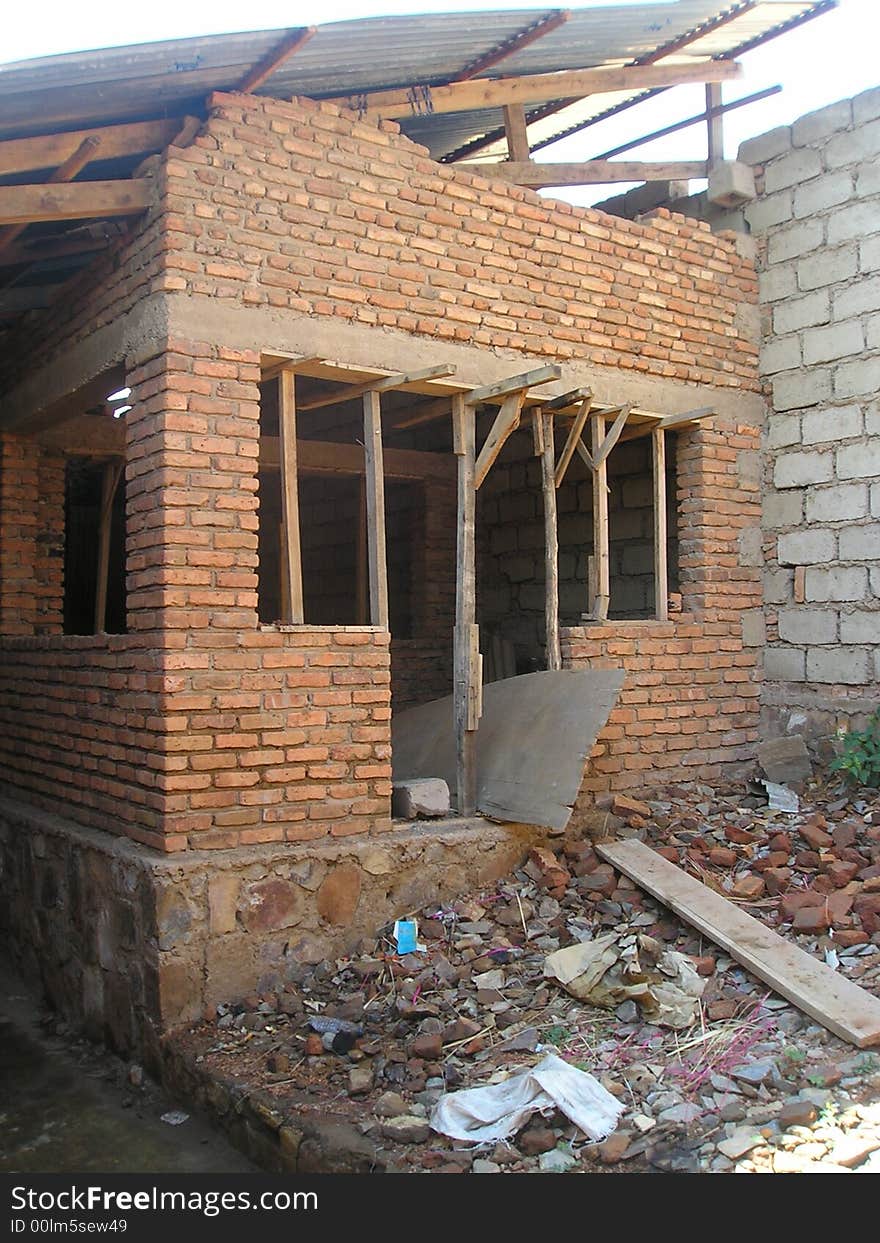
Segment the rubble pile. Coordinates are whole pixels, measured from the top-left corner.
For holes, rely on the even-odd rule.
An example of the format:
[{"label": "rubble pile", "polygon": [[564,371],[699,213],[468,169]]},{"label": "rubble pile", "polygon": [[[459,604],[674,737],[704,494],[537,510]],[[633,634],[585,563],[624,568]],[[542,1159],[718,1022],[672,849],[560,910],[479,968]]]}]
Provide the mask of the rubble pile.
[{"label": "rubble pile", "polygon": [[[532,850],[524,866],[491,890],[418,913],[419,950],[398,955],[391,931],[349,959],[292,967],[285,990],[219,1009],[187,1037],[213,1074],[268,1093],[286,1107],[333,1113],[355,1124],[390,1170],[451,1172],[586,1172],[611,1168],[687,1171],[880,1171],[880,1055],[848,1046],[780,998],[600,858],[589,839],[566,840]],[[797,816],[773,811],[740,788],[691,787],[665,789],[649,802],[609,799],[604,829],[612,836],[637,834],[668,857],[872,992],[880,986],[880,795],[832,796],[813,786]],[[592,1141],[559,1110],[533,1114],[516,1133],[477,1146],[448,1138],[430,1125],[439,1100],[461,1089],[499,1085],[515,1072],[535,1067],[550,1053],[591,1076],[624,1107],[616,1131]]]}]

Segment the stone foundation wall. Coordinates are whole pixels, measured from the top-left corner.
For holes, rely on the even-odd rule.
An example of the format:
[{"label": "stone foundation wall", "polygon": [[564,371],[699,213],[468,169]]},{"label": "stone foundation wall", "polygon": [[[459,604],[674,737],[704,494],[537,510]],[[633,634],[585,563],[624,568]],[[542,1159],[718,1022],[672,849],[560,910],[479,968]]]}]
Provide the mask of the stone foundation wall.
[{"label": "stone foundation wall", "polygon": [[41,982],[48,998],[72,1023],[122,1052],[157,1059],[160,1033],[199,1019],[206,1008],[283,985],[296,965],[330,959],[375,936],[389,921],[428,902],[442,902],[469,889],[492,883],[521,862],[538,831],[479,821],[446,822],[441,826],[400,826],[380,840],[358,839],[276,846],[268,845],[163,857],[129,841],[5,800],[0,801],[0,871],[4,879],[4,901],[0,908],[0,933],[20,968]]}]

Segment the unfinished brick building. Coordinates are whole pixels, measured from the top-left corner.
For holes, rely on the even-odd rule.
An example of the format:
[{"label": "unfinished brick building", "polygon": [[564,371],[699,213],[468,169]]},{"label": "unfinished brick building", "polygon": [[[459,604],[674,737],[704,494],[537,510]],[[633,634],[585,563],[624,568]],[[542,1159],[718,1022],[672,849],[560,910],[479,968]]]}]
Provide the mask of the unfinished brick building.
[{"label": "unfinished brick building", "polygon": [[[502,872],[535,829],[463,818],[426,828],[391,821],[391,711],[456,691],[463,735],[477,727],[478,624],[484,659],[504,653],[496,677],[537,668],[624,668],[625,687],[586,767],[580,805],[596,792],[720,774],[751,759],[757,731],[760,624],[760,481],[755,272],[732,238],[665,212],[637,224],[540,198],[528,189],[436,159],[388,120],[303,96],[288,102],[245,89],[209,96],[204,117],[127,181],[81,181],[46,192],[44,205],[101,193],[131,225],[2,339],[0,499],[0,761],[5,929],[61,1007],[126,1049],[220,1001],[281,979],[291,960],[316,961],[404,910]],[[89,237],[82,230],[40,240],[71,251]],[[70,141],[82,142],[81,115],[69,115]]]}]

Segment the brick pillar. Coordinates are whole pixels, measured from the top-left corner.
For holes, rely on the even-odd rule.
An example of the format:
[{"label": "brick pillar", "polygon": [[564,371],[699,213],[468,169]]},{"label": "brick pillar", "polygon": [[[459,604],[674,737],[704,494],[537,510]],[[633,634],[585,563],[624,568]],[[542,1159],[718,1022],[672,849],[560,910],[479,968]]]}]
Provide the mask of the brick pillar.
[{"label": "brick pillar", "polygon": [[0,633],[7,635],[41,635],[62,633],[63,624],[64,461],[29,439],[4,432],[0,437]]},{"label": "brick pillar", "polygon": [[127,416],[127,554],[128,630],[190,631],[198,647],[198,633],[257,627],[257,478],[259,447],[259,354],[172,339],[163,353],[140,364],[129,374],[133,407]]}]

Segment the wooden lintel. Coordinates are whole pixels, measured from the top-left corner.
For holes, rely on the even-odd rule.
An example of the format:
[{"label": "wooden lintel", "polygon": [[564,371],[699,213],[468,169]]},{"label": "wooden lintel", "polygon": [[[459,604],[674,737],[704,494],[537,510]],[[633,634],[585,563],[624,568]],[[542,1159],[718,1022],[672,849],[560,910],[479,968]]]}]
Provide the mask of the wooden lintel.
[{"label": "wooden lintel", "polygon": [[373,390],[364,394],[364,451],[370,611],[370,624],[385,630],[390,628],[388,593],[383,454],[380,395]]},{"label": "wooden lintel", "polygon": [[510,435],[519,427],[524,398],[524,389],[519,389],[506,398],[497,415],[475,462],[474,476],[475,489],[479,489]]},{"label": "wooden lintel", "polygon": [[488,402],[496,402],[512,394],[561,378],[561,368],[555,364],[548,364],[525,373],[518,374],[486,386],[474,389],[465,394],[465,403],[472,406]]},{"label": "wooden lintel", "polygon": [[641,66],[603,67],[494,79],[474,79],[442,86],[412,85],[408,87],[335,97],[331,102],[353,109],[363,115],[390,118],[405,118],[421,110],[435,114],[491,108],[514,103],[535,103],[571,97],[580,98],[595,94],[634,91],[685,84],[734,80],[741,75],[741,65],[729,60],[695,59],[688,64]]},{"label": "wooden lintel", "polygon": [[111,181],[89,181],[55,185],[41,184],[0,186],[0,225],[134,215],[146,210],[151,205],[154,192],[153,182],[148,179]]},{"label": "wooden lintel", "polygon": [[395,390],[406,390],[407,386],[424,382],[429,380],[449,377],[455,374],[456,368],[444,365],[438,365],[411,372],[386,376],[355,385],[344,385],[327,393],[303,400],[299,406],[300,411],[307,411],[326,407],[358,398],[371,391],[380,393]]},{"label": "wooden lintel", "polygon": [[590,414],[591,400],[589,397],[583,401],[570,430],[566,442],[555,469],[555,485],[558,489],[562,482],[577,446],[580,442],[581,436]]},{"label": "wooden lintel", "polygon": [[279,455],[281,467],[281,481],[284,565],[283,572],[285,583],[282,597],[288,604],[289,614],[284,619],[293,624],[302,624],[304,620],[304,608],[298,490],[298,450],[296,428],[295,377],[291,371],[283,371],[279,377]]},{"label": "wooden lintel", "polygon": [[168,119],[98,127],[62,133],[0,141],[0,177],[58,167],[79,149],[83,142],[94,136],[101,141],[101,160],[149,154],[160,151],[174,140],[181,128],[181,118],[173,117]]},{"label": "wooden lintel", "polygon": [[706,161],[668,162],[595,160],[576,163],[541,163],[529,160],[470,163],[464,163],[459,167],[488,178],[496,177],[508,182],[535,189],[573,185],[701,179],[709,175]]},{"label": "wooden lintel", "polygon": [[265,83],[276,71],[284,63],[311,40],[317,32],[317,27],[311,26],[298,29],[290,33],[255,66],[244,77],[235,88],[238,93],[249,94]]}]

